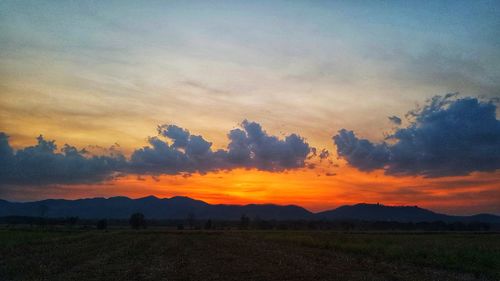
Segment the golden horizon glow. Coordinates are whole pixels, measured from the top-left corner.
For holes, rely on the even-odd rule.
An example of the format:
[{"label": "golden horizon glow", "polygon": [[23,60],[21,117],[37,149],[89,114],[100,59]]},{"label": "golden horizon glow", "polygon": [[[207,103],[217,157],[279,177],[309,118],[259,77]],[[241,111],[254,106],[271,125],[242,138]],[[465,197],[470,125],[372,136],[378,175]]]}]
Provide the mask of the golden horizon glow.
[{"label": "golden horizon glow", "polygon": [[[123,196],[137,198],[153,195],[160,198],[168,198],[176,196],[185,196],[212,204],[234,204],[238,205],[257,204],[297,205],[314,212],[332,209],[342,205],[350,205],[360,203],[378,203],[386,205],[394,205],[417,206],[437,211],[455,214],[478,214],[484,206],[490,206],[494,212],[496,203],[500,191],[497,187],[500,173],[475,173],[469,176],[436,178],[432,179],[412,176],[398,177],[384,175],[382,171],[366,173],[348,166],[344,161],[340,161],[340,165],[332,165],[325,163],[318,163],[314,169],[305,168],[277,173],[247,169],[237,169],[229,171],[210,172],[205,174],[147,176],[149,175],[131,175],[121,176],[112,180],[96,184],[55,185],[37,194],[38,199],[45,198],[78,199],[85,198]],[[28,193],[15,198],[20,201],[30,201],[35,199]],[[474,182],[463,186],[463,181]],[[478,205],[477,210],[470,207]]]},{"label": "golden horizon glow", "polygon": [[[340,205],[364,202],[394,205],[417,205],[439,211],[464,214],[487,212],[500,214],[500,170],[453,177],[427,178],[416,176],[387,176],[381,170],[367,173],[355,169],[336,156],[337,148],[331,138],[342,129],[354,130],[357,136],[377,143],[397,127],[387,117],[398,116],[402,119],[401,129],[410,123],[404,115],[436,95],[459,91],[462,95],[495,100],[500,92],[500,54],[497,4],[487,2],[464,5],[427,3],[391,3],[391,10],[377,2],[366,3],[327,1],[323,2],[193,1],[139,3],[125,0],[119,5],[104,1],[55,3],[42,1],[0,1],[0,131],[10,136],[9,143],[15,149],[33,145],[40,134],[48,140],[55,140],[60,149],[65,143],[100,154],[118,143],[118,150],[128,157],[137,149],[148,145],[148,137],[157,135],[156,126],[164,124],[177,125],[211,142],[213,149],[226,148],[229,142],[227,134],[244,120],[256,121],[270,135],[280,137],[294,133],[303,137],[310,146],[330,151],[330,159],[320,163],[316,157],[313,169],[304,168],[277,173],[240,169],[185,176],[179,175],[137,176],[132,174],[99,183],[63,185],[0,185],[0,198],[21,201],[52,198],[108,197],[122,195],[136,198],[151,195],[162,197],[181,195],[214,203],[246,204],[251,203],[296,204],[315,211],[330,209]],[[437,6],[444,12],[436,13]]]}]

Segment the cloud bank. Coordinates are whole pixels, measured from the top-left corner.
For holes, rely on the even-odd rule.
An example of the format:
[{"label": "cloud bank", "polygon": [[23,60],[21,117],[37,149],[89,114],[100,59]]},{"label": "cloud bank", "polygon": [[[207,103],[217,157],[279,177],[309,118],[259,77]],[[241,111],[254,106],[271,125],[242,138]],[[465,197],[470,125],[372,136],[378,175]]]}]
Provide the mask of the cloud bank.
[{"label": "cloud bank", "polygon": [[58,151],[54,141],[47,141],[41,135],[37,139],[37,144],[15,151],[11,147],[8,141],[8,136],[0,131],[0,183],[9,184],[44,184],[59,183],[63,184],[80,183],[91,183],[106,180],[125,167],[126,163],[125,158],[119,154],[108,156],[92,156],[88,157],[86,150],[79,150],[72,146],[66,144]]},{"label": "cloud bank", "polygon": [[[254,168],[260,170],[276,172],[303,167],[308,156],[313,150],[303,138],[296,134],[291,134],[282,139],[267,134],[258,123],[246,121],[241,123],[241,128],[231,130],[228,135],[229,141],[228,149],[211,150],[212,143],[207,141],[201,135],[193,135],[188,131],[174,125],[163,125],[158,127],[159,137],[153,137],[149,139],[150,146],[136,150],[132,155],[129,167],[134,171],[146,173],[171,174],[200,172],[205,173],[210,171],[240,168]],[[165,136],[166,140],[160,138]],[[170,140],[171,144],[166,141]]]},{"label": "cloud bank", "polygon": [[112,153],[106,156],[89,156],[85,150],[79,150],[72,146],[66,145],[58,151],[54,141],[47,141],[41,136],[37,138],[38,142],[35,146],[26,147],[16,151],[9,145],[8,136],[4,133],[0,133],[0,184],[63,184],[99,182],[123,174],[152,175],[202,173],[239,168],[252,168],[265,171],[276,172],[304,167],[309,156],[315,149],[308,144],[303,138],[296,134],[290,134],[283,139],[267,134],[258,123],[245,120],[241,124],[241,128],[233,129],[228,133],[229,143],[226,149],[212,150],[212,144],[199,135],[193,135],[187,130],[175,125],[162,125],[158,127],[158,136],[148,138],[149,145],[135,150],[129,159],[118,153]]},{"label": "cloud bank", "polygon": [[500,168],[500,121],[496,119],[496,105],[493,100],[483,101],[476,98],[456,98],[456,94],[450,94],[443,96],[435,96],[422,108],[411,111],[406,115],[410,120],[410,124],[405,128],[399,128],[384,141],[380,143],[374,143],[366,139],[360,139],[353,132],[342,128],[333,138],[339,156],[344,159],[351,165],[363,171],[382,169],[389,175],[420,175],[426,177],[436,177],[466,175],[476,171],[481,172],[495,171]]}]

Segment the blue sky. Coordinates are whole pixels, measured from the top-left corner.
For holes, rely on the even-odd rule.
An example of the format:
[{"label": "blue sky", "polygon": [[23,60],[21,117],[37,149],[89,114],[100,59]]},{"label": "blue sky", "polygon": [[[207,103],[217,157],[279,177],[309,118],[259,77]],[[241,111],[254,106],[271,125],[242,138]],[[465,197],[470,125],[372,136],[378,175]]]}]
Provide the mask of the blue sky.
[{"label": "blue sky", "polygon": [[[341,129],[353,130],[359,138],[379,142],[396,129],[387,117],[396,115],[402,119],[402,127],[411,124],[404,116],[409,111],[423,105],[434,96],[459,91],[459,96],[489,100],[500,97],[500,1],[0,1],[0,131],[8,133],[11,146],[18,149],[35,144],[35,137],[42,133],[46,139],[55,139],[60,147],[65,143],[87,148],[108,147],[116,143],[127,157],[148,142],[148,136],[155,135],[157,124],[175,124],[211,141],[214,149],[225,148],[228,143],[227,133],[246,119],[257,122],[271,135],[283,138],[292,133],[298,133],[313,147],[333,152],[337,149],[331,138]],[[340,168],[348,164],[339,161]]]}]

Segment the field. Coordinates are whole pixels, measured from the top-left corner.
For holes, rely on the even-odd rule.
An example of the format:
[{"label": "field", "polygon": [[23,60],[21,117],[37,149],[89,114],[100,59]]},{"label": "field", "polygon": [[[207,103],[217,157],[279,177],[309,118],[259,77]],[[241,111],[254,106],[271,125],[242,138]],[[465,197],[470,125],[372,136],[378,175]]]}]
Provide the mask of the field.
[{"label": "field", "polygon": [[0,280],[246,280],[500,280],[500,234],[488,233],[481,234],[467,233],[348,233],[311,231],[171,231],[157,229],[135,231],[122,229],[105,231],[91,230],[17,230],[1,229],[0,234]]}]

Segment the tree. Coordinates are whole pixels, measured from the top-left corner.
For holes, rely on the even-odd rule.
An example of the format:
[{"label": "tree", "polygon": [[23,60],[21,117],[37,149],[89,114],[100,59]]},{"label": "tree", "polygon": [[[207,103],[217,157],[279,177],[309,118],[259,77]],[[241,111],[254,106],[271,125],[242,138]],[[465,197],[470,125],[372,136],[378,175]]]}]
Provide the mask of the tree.
[{"label": "tree", "polygon": [[129,220],[129,222],[130,226],[134,229],[146,228],[146,222],[144,214],[140,213],[136,213],[132,214]]},{"label": "tree", "polygon": [[48,211],[49,211],[49,207],[48,206],[41,204],[43,205],[41,205],[38,207],[40,215],[40,217],[45,217]]},{"label": "tree", "polygon": [[97,228],[98,229],[103,230],[107,229],[107,226],[108,224],[106,219],[102,219],[98,221],[96,226]]},{"label": "tree", "polygon": [[194,213],[190,212],[188,215],[187,220],[188,224],[192,230],[194,227],[194,225],[196,221],[196,217],[195,217]]},{"label": "tree", "polygon": [[208,229],[212,229],[213,223],[212,225],[212,220],[210,219],[205,223],[205,227],[203,228]]},{"label": "tree", "polygon": [[77,217],[76,217],[72,216],[74,217],[69,217],[67,218],[67,222],[70,227],[72,227],[78,222],[79,218]]},{"label": "tree", "polygon": [[49,210],[49,207],[43,204],[38,206],[38,210],[40,214],[40,219],[38,221],[38,225],[41,226],[45,226],[47,222],[46,216]]},{"label": "tree", "polygon": [[241,216],[240,223],[240,228],[243,229],[247,229],[250,223],[250,218],[244,214]]}]

